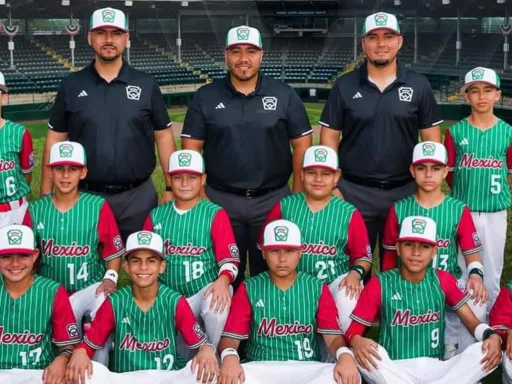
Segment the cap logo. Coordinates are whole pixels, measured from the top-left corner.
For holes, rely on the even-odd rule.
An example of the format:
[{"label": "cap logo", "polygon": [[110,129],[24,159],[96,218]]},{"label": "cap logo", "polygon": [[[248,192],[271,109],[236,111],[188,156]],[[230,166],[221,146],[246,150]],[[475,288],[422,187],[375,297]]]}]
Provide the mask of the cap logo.
[{"label": "cap logo", "polygon": [[482,80],[484,76],[485,70],[481,68],[474,68],[471,73],[473,81],[474,80]]},{"label": "cap logo", "polygon": [[289,230],[288,227],[284,226],[278,226],[274,228],[275,241],[287,241],[288,237]]},{"label": "cap logo", "polygon": [[102,11],[102,19],[104,23],[113,23],[115,20],[115,12],[114,10],[106,9]]},{"label": "cap logo", "polygon": [[151,243],[152,235],[150,232],[141,232],[137,234],[137,240],[139,245],[148,245]]},{"label": "cap logo", "polygon": [[245,41],[249,40],[250,31],[249,29],[244,27],[241,27],[236,30],[237,38],[240,41]]},{"label": "cap logo", "polygon": [[327,160],[328,151],[326,150],[322,148],[319,148],[314,150],[314,158],[316,162],[321,162],[325,163]]},{"label": "cap logo", "polygon": [[191,165],[192,155],[188,153],[182,153],[178,155],[178,162],[180,167],[188,167]]},{"label": "cap logo", "polygon": [[412,222],[412,233],[417,234],[424,234],[426,227],[426,221],[422,219],[414,219]]},{"label": "cap logo", "polygon": [[435,144],[431,143],[423,143],[422,147],[423,155],[426,156],[433,156],[435,153]]},{"label": "cap logo", "polygon": [[7,233],[8,241],[9,245],[21,245],[23,234],[21,230],[9,230]]},{"label": "cap logo", "polygon": [[374,18],[376,26],[385,26],[387,25],[388,17],[386,14],[378,14],[374,16]]},{"label": "cap logo", "polygon": [[73,145],[69,144],[61,144],[59,147],[59,153],[61,157],[66,158],[71,158],[73,153]]}]

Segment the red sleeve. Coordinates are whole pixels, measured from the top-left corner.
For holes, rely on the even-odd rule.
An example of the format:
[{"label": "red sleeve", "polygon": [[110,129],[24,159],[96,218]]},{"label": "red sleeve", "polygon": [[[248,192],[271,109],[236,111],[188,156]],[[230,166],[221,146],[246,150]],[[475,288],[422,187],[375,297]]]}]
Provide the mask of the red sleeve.
[{"label": "red sleeve", "polygon": [[237,290],[233,297],[229,314],[223,331],[222,336],[241,340],[249,338],[252,314],[252,307],[248,298],[245,283],[242,283]]},{"label": "red sleeve", "polygon": [[322,291],[319,299],[317,313],[316,315],[317,319],[317,333],[321,334],[325,334],[338,335],[343,333],[340,329],[338,321],[338,311],[335,303],[331,293],[327,285],[324,282],[322,285]]},{"label": "red sleeve", "polygon": [[29,130],[26,128],[22,138],[22,143],[21,150],[19,156],[20,166],[22,173],[28,173],[32,172],[35,162],[34,152],[32,139]]},{"label": "red sleeve", "polygon": [[80,340],[80,334],[76,320],[73,312],[71,306],[68,295],[63,286],[60,286],[57,291],[55,297],[52,309],[52,315],[51,319],[52,325],[52,341],[55,345],[59,346],[72,345],[77,344]]},{"label": "red sleeve", "polygon": [[178,302],[176,312],[176,328],[180,333],[188,348],[193,349],[199,348],[203,344],[207,342],[207,339],[205,334],[198,322],[189,304],[185,298],[181,297]]},{"label": "red sleeve", "polygon": [[212,225],[211,232],[214,254],[219,267],[227,263],[232,263],[238,266],[240,259],[239,251],[236,244],[233,231],[229,217],[225,209],[221,209],[217,213],[214,218]]},{"label": "red sleeve", "polygon": [[460,219],[459,224],[456,235],[458,244],[464,256],[478,252],[482,252],[483,248],[469,209],[467,206],[465,206]]},{"label": "red sleeve", "polygon": [[393,204],[390,209],[387,216],[384,228],[384,232],[383,239],[382,243],[384,250],[382,258],[382,272],[393,269],[397,267],[397,257],[396,245],[399,235],[399,226],[397,215],[396,217],[395,205]]},{"label": "red sleeve", "polygon": [[345,334],[345,338],[348,344],[350,345],[350,341],[352,337],[356,335],[363,336],[365,332],[367,327],[364,325],[358,322],[354,321],[352,321],[349,326]]},{"label": "red sleeve", "polygon": [[103,348],[108,338],[115,328],[115,317],[113,309],[109,299],[107,298],[98,310],[89,330],[84,337],[84,341],[76,348],[80,348],[82,347],[86,349],[89,357],[92,358],[96,350]]},{"label": "red sleeve", "polygon": [[378,276],[373,276],[365,286],[351,315],[350,316],[351,319],[367,327],[371,327],[374,320],[379,315],[382,303],[381,290],[381,284]]},{"label": "red sleeve", "polygon": [[261,248],[261,246],[263,242],[263,236],[265,227],[271,222],[276,220],[283,219],[281,209],[280,202],[277,202],[272,208],[269,213],[267,217],[260,230],[257,243],[258,244],[258,248]]},{"label": "red sleeve", "polygon": [[349,257],[349,262],[352,267],[357,261],[364,261],[372,263],[372,254],[366,225],[362,216],[358,210],[355,210],[349,223],[348,232],[348,240],[346,250],[346,252]]},{"label": "red sleeve", "polygon": [[152,223],[151,214],[148,214],[148,215],[143,225],[142,231],[143,230],[153,232],[154,232],[153,224]]},{"label": "red sleeve", "polygon": [[504,349],[506,347],[507,337],[507,331],[512,328],[512,297],[511,292],[509,288],[505,286],[501,290],[490,312],[489,317],[489,325],[494,328],[497,333],[502,337]]},{"label": "red sleeve", "polygon": [[446,130],[444,144],[446,148],[447,152],[447,159],[448,163],[447,164],[449,172],[446,180],[451,189],[452,185],[453,179],[453,173],[456,163],[456,149],[455,144],[449,130],[450,129]]},{"label": "red sleeve", "polygon": [[124,252],[124,247],[114,214],[109,204],[105,201],[102,207],[99,215],[98,232],[99,241],[101,246],[101,254],[105,262],[109,261],[121,256]]},{"label": "red sleeve", "polygon": [[512,174],[512,142],[507,151],[506,159],[507,157],[507,164],[508,174]]},{"label": "red sleeve", "polygon": [[444,292],[446,299],[446,304],[452,307],[455,312],[462,306],[467,303],[471,296],[468,292],[463,292],[459,287],[457,281],[454,276],[447,272],[439,270],[435,270],[438,276],[442,291]]},{"label": "red sleeve", "polygon": [[33,224],[30,213],[29,209],[28,208],[25,212],[24,218],[23,219],[22,224],[31,228],[33,228]]}]

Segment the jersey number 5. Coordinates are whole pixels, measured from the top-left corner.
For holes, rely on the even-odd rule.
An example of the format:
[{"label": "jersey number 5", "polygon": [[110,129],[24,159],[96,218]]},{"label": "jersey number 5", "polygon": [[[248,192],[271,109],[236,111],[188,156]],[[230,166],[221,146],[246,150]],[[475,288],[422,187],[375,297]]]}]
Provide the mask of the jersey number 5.
[{"label": "jersey number 5", "polygon": [[501,175],[491,175],[491,185],[490,192],[493,194],[497,194],[501,193],[502,189],[501,180]]}]

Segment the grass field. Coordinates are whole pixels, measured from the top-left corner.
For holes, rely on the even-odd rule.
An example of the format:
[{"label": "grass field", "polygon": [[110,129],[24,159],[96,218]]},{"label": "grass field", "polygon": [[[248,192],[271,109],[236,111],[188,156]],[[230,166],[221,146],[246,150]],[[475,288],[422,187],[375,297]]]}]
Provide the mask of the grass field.
[{"label": "grass field", "polygon": [[[33,138],[37,161],[41,164],[42,154],[47,128],[47,124],[38,122],[33,124],[27,124],[31,132]],[[510,259],[508,256],[511,250],[512,242],[512,225],[510,211],[509,214],[509,224],[507,234],[507,240],[505,266],[502,278],[502,284],[512,279],[512,267]],[[316,103],[305,103],[310,122],[313,126],[317,125],[324,105]],[[31,199],[37,198],[39,191],[41,171],[41,166],[36,166],[33,176],[33,180],[32,184],[33,188]],[[158,165],[152,177],[158,192],[161,194],[164,189],[164,184],[162,172]],[[175,112],[173,109],[170,113],[171,120],[175,122],[183,122],[185,115],[185,110],[178,108]],[[497,370],[482,382],[488,384],[496,384],[501,383],[501,371]],[[378,331],[372,329],[370,336],[374,338],[378,338]],[[180,147],[181,141],[176,137],[177,146]],[[126,275],[121,277],[123,282],[127,283]],[[445,123],[442,127],[443,134],[447,127]],[[318,144],[318,137],[314,137],[314,143]],[[375,261],[374,267],[379,264]]]}]

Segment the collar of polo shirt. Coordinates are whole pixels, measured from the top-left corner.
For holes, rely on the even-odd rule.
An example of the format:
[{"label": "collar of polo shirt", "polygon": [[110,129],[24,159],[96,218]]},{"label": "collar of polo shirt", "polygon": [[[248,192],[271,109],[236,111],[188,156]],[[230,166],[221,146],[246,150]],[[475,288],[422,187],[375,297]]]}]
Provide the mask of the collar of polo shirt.
[{"label": "collar of polo shirt", "polygon": [[[119,81],[125,83],[125,84],[129,84],[130,78],[131,80],[130,68],[129,64],[123,59],[122,62],[122,66],[117,77],[116,76],[115,81]],[[95,59],[91,62],[90,67],[90,69],[92,73],[95,77],[97,81],[97,82],[104,81],[105,81],[100,75],[97,71],[95,65]]]},{"label": "collar of polo shirt", "polygon": [[[406,69],[404,65],[399,61],[397,61],[397,74],[396,81],[399,83],[406,83]],[[360,84],[365,84],[368,80],[367,62],[366,61],[361,64],[359,68]]]},{"label": "collar of polo shirt", "polygon": [[[258,73],[258,78],[256,86],[254,91],[248,95],[246,96],[253,95],[263,95],[263,93],[260,93],[260,89],[262,85],[263,83],[264,85],[264,79],[263,81],[264,76],[260,70]],[[227,88],[236,94],[243,94],[236,90],[236,88],[232,85],[231,81],[230,74],[228,73],[225,78],[225,83]]]}]

